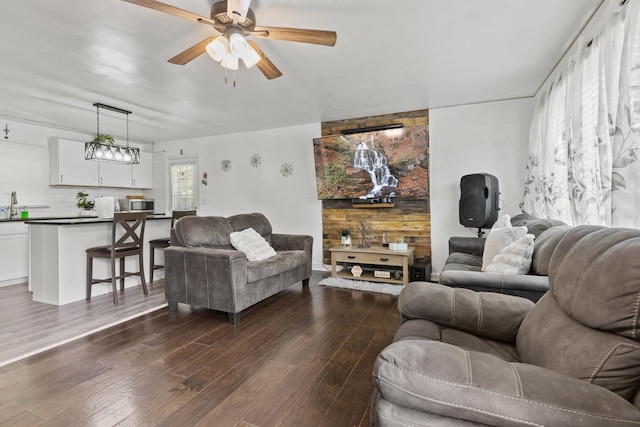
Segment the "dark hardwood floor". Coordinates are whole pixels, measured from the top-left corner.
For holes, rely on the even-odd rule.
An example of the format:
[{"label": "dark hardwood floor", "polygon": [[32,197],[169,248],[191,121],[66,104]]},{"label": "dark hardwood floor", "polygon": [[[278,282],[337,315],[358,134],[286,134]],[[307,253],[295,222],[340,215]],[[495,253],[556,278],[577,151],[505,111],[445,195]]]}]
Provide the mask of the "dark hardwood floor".
[{"label": "dark hardwood floor", "polygon": [[164,308],[13,363],[0,367],[0,426],[351,426],[369,425],[369,402],[373,389],[371,374],[376,355],[391,342],[399,321],[395,296],[317,286],[317,282],[327,274],[314,272],[309,289],[296,285],[243,312],[240,324],[232,326],[223,313],[180,305],[177,313]]}]

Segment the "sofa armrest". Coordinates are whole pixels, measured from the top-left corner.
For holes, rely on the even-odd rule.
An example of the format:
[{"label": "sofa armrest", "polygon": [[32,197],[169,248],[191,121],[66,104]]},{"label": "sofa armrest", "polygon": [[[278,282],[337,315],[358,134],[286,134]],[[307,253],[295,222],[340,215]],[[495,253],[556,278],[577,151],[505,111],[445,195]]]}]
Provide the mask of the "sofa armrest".
[{"label": "sofa armrest", "polygon": [[273,233],[271,236],[272,245],[276,251],[296,250],[300,250],[311,251],[313,244],[313,240],[312,236],[304,235],[289,234]]},{"label": "sofa armrest", "polygon": [[373,376],[376,388],[382,399],[396,405],[425,413],[487,425],[603,426],[634,425],[640,421],[640,412],[632,404],[613,392],[583,380],[560,374],[538,366],[508,362],[490,354],[468,351],[453,345],[436,341],[416,340],[401,340],[390,345],[379,354],[374,367]]},{"label": "sofa armrest", "polygon": [[455,252],[459,252],[479,256],[483,255],[486,238],[460,237],[450,237],[448,242],[449,244],[449,254]]},{"label": "sofa armrest", "polygon": [[535,304],[531,301],[524,298],[490,292],[477,292],[462,288],[454,288],[438,284],[425,282],[412,282],[405,286],[399,297],[398,307],[403,319],[426,319],[441,325],[489,338],[514,343],[521,323],[525,316]]},{"label": "sofa armrest", "polygon": [[232,307],[237,297],[242,291],[247,283],[247,259],[243,252],[231,249],[221,249],[206,247],[194,247],[170,246],[164,250],[165,260],[165,293],[168,301],[194,304],[229,312],[228,307]]},{"label": "sofa armrest", "polygon": [[285,234],[279,233],[273,233],[271,236],[272,245],[276,251],[299,250],[304,250],[307,261],[306,266],[305,280],[308,285],[308,279],[312,273],[312,261],[313,237],[308,235]]}]

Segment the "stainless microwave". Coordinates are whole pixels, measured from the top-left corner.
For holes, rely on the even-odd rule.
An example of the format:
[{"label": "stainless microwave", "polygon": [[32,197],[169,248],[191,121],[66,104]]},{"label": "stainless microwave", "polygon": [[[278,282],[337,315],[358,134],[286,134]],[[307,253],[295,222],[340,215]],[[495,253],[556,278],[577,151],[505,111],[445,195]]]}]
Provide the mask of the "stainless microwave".
[{"label": "stainless microwave", "polygon": [[121,212],[154,212],[155,207],[153,199],[119,199],[118,202],[119,208]]}]

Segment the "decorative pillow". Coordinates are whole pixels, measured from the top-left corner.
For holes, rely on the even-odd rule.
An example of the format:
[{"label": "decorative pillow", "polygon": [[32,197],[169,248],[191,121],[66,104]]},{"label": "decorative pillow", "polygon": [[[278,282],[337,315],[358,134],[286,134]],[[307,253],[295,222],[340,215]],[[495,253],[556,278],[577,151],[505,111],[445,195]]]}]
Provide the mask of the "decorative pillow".
[{"label": "decorative pillow", "polygon": [[512,227],[511,221],[510,220],[510,216],[507,214],[506,214],[499,216],[499,217],[493,225],[492,228],[508,228]]},{"label": "decorative pillow", "polygon": [[488,265],[484,271],[491,273],[520,275],[527,274],[531,265],[534,246],[534,234],[527,234],[504,248],[493,258],[492,262]]},{"label": "decorative pillow", "polygon": [[494,257],[504,248],[520,238],[527,234],[527,228],[524,226],[520,227],[493,228],[491,229],[487,237],[485,242],[483,256],[482,271],[486,271],[486,267],[492,262]]},{"label": "decorative pillow", "polygon": [[238,250],[245,253],[248,260],[251,261],[257,261],[264,260],[276,255],[276,252],[262,236],[252,228],[248,228],[238,232],[232,232],[230,235],[230,241],[233,247]]}]

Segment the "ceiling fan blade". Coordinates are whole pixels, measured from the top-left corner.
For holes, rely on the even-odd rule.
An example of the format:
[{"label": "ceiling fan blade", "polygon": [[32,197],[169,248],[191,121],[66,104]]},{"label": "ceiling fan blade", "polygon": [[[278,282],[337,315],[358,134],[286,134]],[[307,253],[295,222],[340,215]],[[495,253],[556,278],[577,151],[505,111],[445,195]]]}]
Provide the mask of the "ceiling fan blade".
[{"label": "ceiling fan blade", "polygon": [[256,37],[277,40],[282,40],[306,43],[330,46],[334,46],[337,39],[337,35],[335,31],[316,30],[291,28],[277,27],[258,27],[256,26],[252,32]]},{"label": "ceiling fan blade", "polygon": [[217,23],[213,20],[177,7],[153,0],[121,0],[123,1],[152,9],[176,16],[193,21],[202,23],[203,21],[213,25]]},{"label": "ceiling fan blade", "polygon": [[249,9],[251,0],[227,0],[227,14],[234,24],[245,21],[247,13]]},{"label": "ceiling fan blade", "polygon": [[274,79],[283,75],[278,68],[270,61],[254,41],[248,39],[248,44],[257,52],[261,59],[256,65],[265,76],[268,79]]},{"label": "ceiling fan blade", "polygon": [[204,40],[189,48],[168,60],[171,64],[184,65],[206,52],[206,46],[217,36],[212,36]]}]

